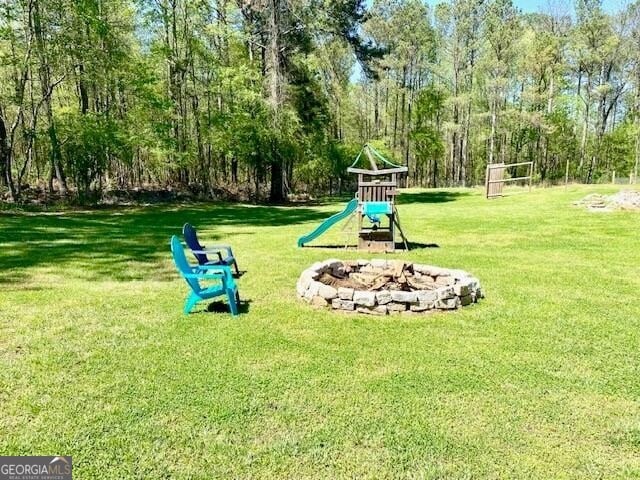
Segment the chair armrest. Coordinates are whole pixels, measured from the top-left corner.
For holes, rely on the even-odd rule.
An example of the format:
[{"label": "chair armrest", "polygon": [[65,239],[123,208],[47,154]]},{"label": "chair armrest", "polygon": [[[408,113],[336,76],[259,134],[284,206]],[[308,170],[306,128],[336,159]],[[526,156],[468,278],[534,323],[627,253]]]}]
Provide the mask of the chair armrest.
[{"label": "chair armrest", "polygon": [[222,245],[211,245],[203,247],[203,248],[208,249],[212,249],[216,250],[225,249],[230,250],[232,246],[228,245],[224,245],[220,244]]},{"label": "chair armrest", "polygon": [[205,250],[209,253],[216,253],[220,254],[219,252],[223,250],[226,251],[228,256],[233,256],[233,254],[232,249],[230,245],[211,245],[209,246],[205,246],[204,245],[203,250]]},{"label": "chair armrest", "polygon": [[210,271],[210,270],[226,272],[227,271],[231,272],[230,271],[229,267],[225,265],[198,265],[200,266],[196,267],[197,271]]},{"label": "chair armrest", "polygon": [[205,273],[204,272],[183,274],[185,278],[200,279],[217,279],[221,278],[226,277],[226,273],[223,271],[220,271],[216,272],[212,272],[214,273],[209,272]]},{"label": "chair armrest", "polygon": [[191,250],[194,255],[202,254],[207,255],[216,255],[220,262],[224,261],[223,254],[224,256],[234,258],[233,253],[230,247],[224,247],[219,248],[214,248],[208,249],[210,248],[199,250]]},{"label": "chair armrest", "polygon": [[193,252],[200,253],[214,253],[221,250],[226,250],[230,252],[232,251],[231,246],[227,245],[214,245],[212,246],[206,246],[199,250],[192,250]]}]

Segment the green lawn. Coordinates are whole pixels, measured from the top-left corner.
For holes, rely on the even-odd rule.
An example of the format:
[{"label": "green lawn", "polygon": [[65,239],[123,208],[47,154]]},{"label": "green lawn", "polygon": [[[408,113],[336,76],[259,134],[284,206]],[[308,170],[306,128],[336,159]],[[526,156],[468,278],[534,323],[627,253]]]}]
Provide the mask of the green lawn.
[{"label": "green lawn", "polygon": [[[360,258],[365,253],[323,248],[296,249],[296,238],[342,207],[340,202],[320,206],[280,207],[203,204],[88,211],[0,214],[0,454],[73,455],[76,478],[296,478],[640,478],[640,213],[591,213],[570,205],[592,191],[611,192],[613,187],[572,187],[541,190],[487,202],[478,190],[411,191],[401,195],[398,211],[410,241],[439,246],[393,255],[419,262],[464,269],[479,277],[487,297],[480,303],[457,312],[418,316],[358,316],[314,310],[294,297],[298,273],[315,261],[333,257]],[[168,240],[186,220],[199,227],[203,240],[232,243],[244,274],[238,284],[248,312],[236,318],[222,313],[181,313],[187,286],[178,278],[170,259]],[[340,243],[341,236],[335,232],[318,241]]]}]

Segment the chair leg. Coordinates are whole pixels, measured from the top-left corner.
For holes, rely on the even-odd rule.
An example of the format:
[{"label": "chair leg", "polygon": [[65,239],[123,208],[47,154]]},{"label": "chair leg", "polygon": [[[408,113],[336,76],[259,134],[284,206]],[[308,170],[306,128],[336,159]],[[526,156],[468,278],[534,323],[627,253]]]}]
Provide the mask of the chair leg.
[{"label": "chair leg", "polygon": [[235,274],[238,278],[240,275],[240,271],[236,259],[235,261],[235,256],[231,248],[229,246],[228,251],[229,256],[233,258],[233,265],[235,272]]},{"label": "chair leg", "polygon": [[195,305],[200,299],[198,296],[193,293],[191,293],[189,297],[188,297],[184,307],[184,312],[185,314],[189,314]]},{"label": "chair leg", "polygon": [[226,289],[230,309],[232,316],[234,316],[238,315],[238,309],[239,305],[236,301],[237,297],[237,290],[232,289]]}]

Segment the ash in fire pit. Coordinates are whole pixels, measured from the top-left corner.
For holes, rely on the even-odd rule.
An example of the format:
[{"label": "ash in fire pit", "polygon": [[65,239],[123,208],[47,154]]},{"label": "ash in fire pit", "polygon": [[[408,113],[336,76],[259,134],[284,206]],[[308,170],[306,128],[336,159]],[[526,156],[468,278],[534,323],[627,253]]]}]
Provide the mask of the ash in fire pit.
[{"label": "ash in fire pit", "polygon": [[425,312],[431,310],[451,310],[477,302],[483,296],[479,280],[465,271],[448,269],[428,265],[408,263],[401,260],[384,260],[380,259],[368,260],[342,261],[334,259],[316,263],[302,273],[297,283],[297,294],[307,302],[320,307],[330,305],[333,309],[383,315],[389,313],[406,311],[417,312]]}]

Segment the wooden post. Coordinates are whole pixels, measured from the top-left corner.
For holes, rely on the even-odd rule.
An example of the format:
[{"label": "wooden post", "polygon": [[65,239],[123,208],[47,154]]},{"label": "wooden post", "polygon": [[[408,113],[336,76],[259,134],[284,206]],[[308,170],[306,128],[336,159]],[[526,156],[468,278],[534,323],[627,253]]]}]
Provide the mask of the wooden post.
[{"label": "wooden post", "polygon": [[532,185],[533,167],[533,162],[531,162],[529,172],[529,194],[532,190]]},{"label": "wooden post", "polygon": [[568,157],[566,162],[565,181],[565,191],[566,191],[568,187],[569,173],[569,161]]},{"label": "wooden post", "polygon": [[616,177],[616,173],[617,172],[613,171],[612,176],[612,185],[613,183],[615,186],[616,181],[615,183]]},{"label": "wooden post", "polygon": [[490,169],[490,165],[487,165],[486,169],[485,182],[486,198],[489,198],[489,185]]}]

